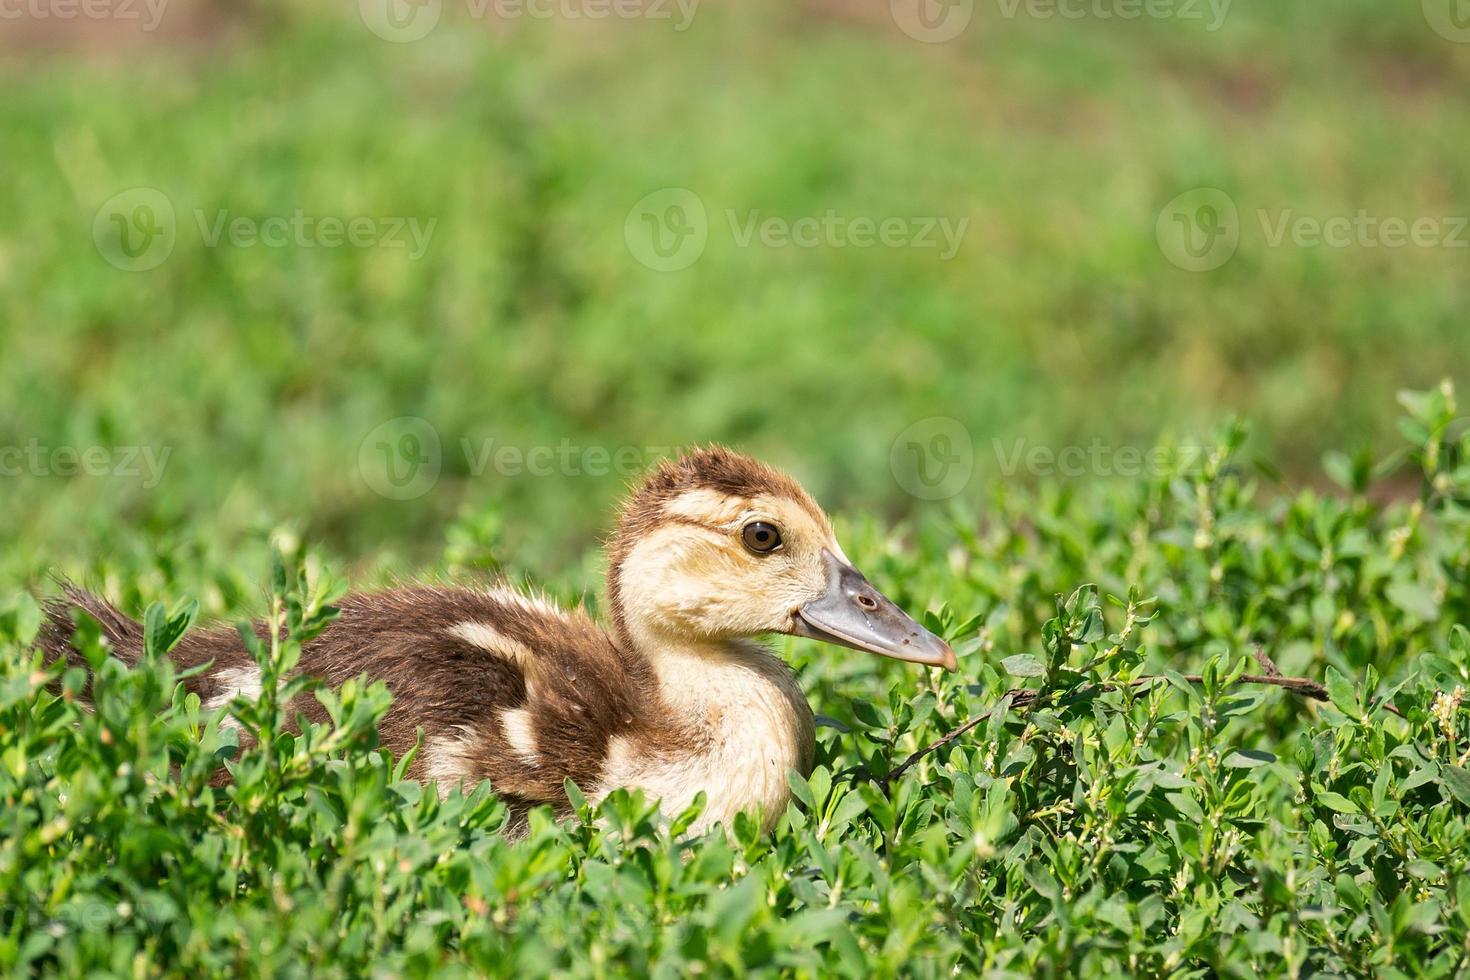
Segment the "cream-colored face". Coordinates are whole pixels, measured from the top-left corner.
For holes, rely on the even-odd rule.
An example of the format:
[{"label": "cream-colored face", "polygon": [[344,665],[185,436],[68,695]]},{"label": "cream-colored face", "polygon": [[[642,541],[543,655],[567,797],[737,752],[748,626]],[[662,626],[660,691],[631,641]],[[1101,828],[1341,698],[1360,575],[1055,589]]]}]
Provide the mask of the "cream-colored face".
[{"label": "cream-colored face", "polygon": [[647,630],[717,640],[790,631],[795,611],[823,596],[829,586],[826,552],[846,561],[827,521],[808,504],[779,496],[733,497],[705,487],[686,491],[664,504],[661,521],[632,546],[621,566],[620,585],[627,619]]}]

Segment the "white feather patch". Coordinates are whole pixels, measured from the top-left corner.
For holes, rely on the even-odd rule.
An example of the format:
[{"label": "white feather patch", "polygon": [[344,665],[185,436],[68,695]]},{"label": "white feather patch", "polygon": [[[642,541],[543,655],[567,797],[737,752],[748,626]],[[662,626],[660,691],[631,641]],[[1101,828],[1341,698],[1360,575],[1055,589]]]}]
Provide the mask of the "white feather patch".
[{"label": "white feather patch", "polygon": [[531,715],[528,709],[519,708],[504,711],[501,718],[506,739],[511,748],[527,762],[536,762],[538,748]]},{"label": "white feather patch", "polygon": [[[237,697],[243,697],[249,700],[257,700],[261,692],[261,676],[258,666],[222,668],[214,676],[220,687],[220,692],[204,703],[207,710],[214,711],[227,706]],[[221,728],[240,728],[240,724],[233,716],[228,716],[219,723]]]},{"label": "white feather patch", "polygon": [[438,736],[427,739],[423,751],[423,781],[437,781],[440,797],[445,797],[457,786],[473,776],[468,754],[478,741],[471,729],[463,729],[463,736]]},{"label": "white feather patch", "polygon": [[510,588],[495,588],[485,593],[488,597],[497,602],[518,607],[523,610],[540,615],[559,618],[564,615],[563,611],[554,603],[544,597],[527,595]]},{"label": "white feather patch", "polygon": [[502,633],[494,627],[486,623],[475,621],[466,621],[449,628],[449,633],[480,649],[510,661],[523,669],[528,665],[532,658],[532,651],[524,644]]}]

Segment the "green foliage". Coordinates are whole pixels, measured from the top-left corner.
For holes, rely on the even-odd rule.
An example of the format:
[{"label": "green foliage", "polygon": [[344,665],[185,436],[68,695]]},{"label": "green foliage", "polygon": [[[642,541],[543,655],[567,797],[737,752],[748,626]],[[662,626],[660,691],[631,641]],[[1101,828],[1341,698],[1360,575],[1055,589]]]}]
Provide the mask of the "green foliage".
[{"label": "green foliage", "polygon": [[[795,801],[769,836],[747,817],[698,839],[685,834],[701,803],[667,827],[652,802],[620,791],[595,809],[569,784],[578,815],[562,824],[537,811],[524,841],[500,837],[508,812],[486,785],[440,798],[401,777],[408,763],[376,748],[375,725],[390,702],[381,683],[314,690],[333,722],[294,730],[279,706],[312,684],[288,676],[303,642],[329,623],[342,585],[287,540],[274,561],[266,631],[240,630],[264,677],[262,698],[206,713],[163,656],[199,613],[197,604],[147,606],[145,663],[126,670],[83,617],[78,638],[96,672],[90,711],[78,700],[88,678],[27,652],[41,621],[35,601],[19,593],[0,615],[0,893],[0,969],[68,975],[282,974],[737,975],[749,970],[814,975],[1288,975],[1307,973],[1455,976],[1470,963],[1470,630],[1470,444],[1447,386],[1404,398],[1410,444],[1398,461],[1423,479],[1413,501],[1380,505],[1369,494],[1268,496],[1238,458],[1241,430],[1227,427],[1204,458],[1135,484],[997,494],[987,521],[931,521],[900,545],[867,526],[845,533],[861,563],[902,598],[944,600],[925,615],[959,646],[962,670],[950,678],[803,642],[786,642],[821,716],[818,766],[809,779],[790,776]],[[1327,702],[1241,680],[1273,669],[1324,680]]]},{"label": "green foliage", "polygon": [[[468,19],[491,1],[444,2],[440,27],[418,43],[388,44],[363,27],[361,11],[387,0],[152,1],[168,11],[153,35],[111,23],[129,43],[103,57],[6,44],[0,98],[0,447],[143,447],[168,456],[161,474],[82,476],[0,454],[0,514],[28,530],[0,550],[0,573],[41,579],[54,564],[132,546],[126,528],[185,543],[208,520],[210,548],[238,549],[256,527],[292,517],[312,542],[352,561],[431,563],[460,504],[498,503],[510,542],[538,568],[567,566],[603,524],[624,475],[513,476],[479,465],[483,446],[639,449],[723,440],[794,469],[829,507],[901,515],[920,507],[889,476],[892,443],[916,420],[950,415],[967,425],[975,446],[974,493],[1005,473],[993,444],[1148,446],[1165,426],[1192,434],[1233,408],[1250,412],[1262,450],[1294,477],[1312,471],[1321,451],[1393,436],[1383,405],[1396,388],[1470,370],[1463,315],[1465,247],[1271,247],[1261,217],[1443,219],[1465,211],[1452,189],[1470,186],[1464,117],[1470,50],[1431,31],[1420,3],[1338,0],[1323,14],[1287,4],[1173,0],[1157,18],[1131,0],[1098,0],[1120,16],[1065,16],[1054,2],[977,2],[968,30],[949,44],[920,44],[894,27],[887,0],[701,2],[685,31],[673,20]],[[969,220],[960,250],[740,245],[736,232],[752,216],[789,221],[838,217]],[[304,216],[436,221],[426,249],[207,245],[217,219],[288,219]],[[1177,269],[1160,250],[1156,221],[1169,200],[1196,187],[1221,187],[1239,207],[1240,247],[1227,265],[1206,274]],[[623,223],[641,197],[668,186],[694,191],[709,213],[708,247],[688,270],[658,273],[629,254]],[[358,473],[359,447],[377,424],[417,415],[437,427],[444,463],[434,491],[408,501],[378,497]],[[178,242],[158,268],[132,273],[108,265],[91,238],[95,213],[112,195],[153,187],[173,202]],[[79,19],[49,17],[55,35],[105,43]]]}]

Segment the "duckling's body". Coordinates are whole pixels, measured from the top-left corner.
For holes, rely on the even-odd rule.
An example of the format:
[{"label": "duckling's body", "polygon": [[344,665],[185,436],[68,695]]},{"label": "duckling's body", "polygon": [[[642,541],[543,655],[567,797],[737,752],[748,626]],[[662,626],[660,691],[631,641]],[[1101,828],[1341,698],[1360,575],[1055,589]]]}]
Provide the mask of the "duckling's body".
[{"label": "duckling's body", "polygon": [[[789,667],[751,636],[775,631],[818,635],[803,617],[830,617],[833,569],[846,568],[822,513],[790,478],[725,450],[707,450],[662,468],[627,504],[610,550],[609,595],[613,624],[608,630],[587,616],[511,590],[415,587],[349,595],[339,603],[340,617],[304,647],[298,669],[333,686],[362,675],[385,682],[395,699],[379,730],[382,742],[398,757],[425,738],[408,775],[449,788],[486,779],[519,811],[543,802],[564,810],[567,778],[596,799],[619,787],[642,789],[673,816],[704,790],[708,801],[696,829],[729,822],[740,811],[759,812],[769,827],[786,807],[788,770],[810,773],[814,746],[812,713]],[[213,629],[187,633],[170,655],[180,667],[213,664],[187,682],[211,709],[260,693],[260,674],[233,630]],[[864,627],[836,619],[841,635],[819,637],[903,657],[953,667],[953,653],[898,612],[860,578],[843,582],[869,623],[896,612],[903,635],[873,641],[851,635]],[[95,596],[69,589],[66,602],[54,605],[41,641],[46,649],[78,658],[69,645],[72,606],[96,617],[119,657],[134,662],[141,647],[141,628]],[[326,713],[314,699],[302,699],[290,709],[322,723]],[[771,529],[779,543],[770,548],[750,532],[752,526]],[[732,532],[745,542],[743,549],[728,545]]]}]

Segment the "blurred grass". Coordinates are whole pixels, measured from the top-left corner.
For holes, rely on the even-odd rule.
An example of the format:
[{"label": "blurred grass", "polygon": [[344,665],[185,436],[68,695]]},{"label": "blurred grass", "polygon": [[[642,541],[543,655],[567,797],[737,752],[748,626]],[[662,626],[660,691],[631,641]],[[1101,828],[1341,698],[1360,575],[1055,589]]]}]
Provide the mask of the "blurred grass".
[{"label": "blurred grass", "polygon": [[[978,471],[961,501],[977,509],[1000,470],[991,443],[1149,445],[1160,432],[1192,434],[1233,410],[1261,424],[1259,447],[1290,474],[1313,470],[1321,449],[1384,437],[1392,391],[1464,372],[1467,249],[1267,247],[1256,213],[1436,217],[1466,214],[1469,49],[1433,34],[1419,11],[1354,0],[1322,10],[1235,5],[1215,33],[1197,21],[1009,18],[985,3],[960,39],[932,46],[896,31],[883,4],[705,3],[683,33],[667,22],[445,21],[423,41],[390,45],[364,29],[353,4],[332,11],[289,2],[210,8],[199,22],[181,0],[157,34],[116,45],[9,44],[0,71],[0,445],[149,446],[171,449],[165,478],[153,489],[130,477],[0,476],[0,509],[9,528],[0,573],[24,581],[106,551],[212,538],[226,552],[281,522],[367,568],[402,568],[436,554],[454,514],[501,515],[494,546],[533,562],[567,562],[604,523],[623,478],[475,474],[459,445],[658,447],[725,440],[794,469],[829,507],[898,516],[920,508],[891,477],[888,449],[906,425],[938,414],[963,420],[974,441]],[[964,244],[950,262],[925,249],[738,247],[726,211],[792,218],[815,215],[969,218]],[[206,247],[194,215],[289,216],[409,217],[436,222],[427,254],[413,262],[403,249]],[[130,274],[103,262],[90,237],[94,213],[111,195],[138,185],[163,191],[178,212],[178,244],[158,269]],[[623,240],[624,219],[640,197],[666,186],[693,190],[710,213],[708,248],[688,270],[660,274],[635,262]],[[1154,237],[1159,210],[1181,191],[1221,187],[1241,209],[1241,246],[1221,269],[1191,274],[1169,264]],[[358,469],[358,448],[374,426],[401,415],[430,419],[444,444],[443,475],[427,495],[402,502],[374,494]]]}]

